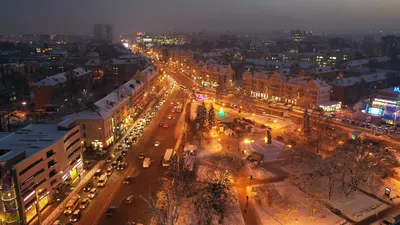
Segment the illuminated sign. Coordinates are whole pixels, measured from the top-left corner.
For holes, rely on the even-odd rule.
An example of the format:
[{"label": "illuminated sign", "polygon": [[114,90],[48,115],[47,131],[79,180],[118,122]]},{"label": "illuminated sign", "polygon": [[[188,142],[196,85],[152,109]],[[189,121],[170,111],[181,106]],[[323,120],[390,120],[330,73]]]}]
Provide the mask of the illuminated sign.
[{"label": "illuminated sign", "polygon": [[368,109],[368,113],[371,114],[377,115],[381,115],[383,110],[381,108],[377,108],[371,107],[369,108]]},{"label": "illuminated sign", "polygon": [[394,87],[393,91],[396,92],[400,93],[400,87]]}]

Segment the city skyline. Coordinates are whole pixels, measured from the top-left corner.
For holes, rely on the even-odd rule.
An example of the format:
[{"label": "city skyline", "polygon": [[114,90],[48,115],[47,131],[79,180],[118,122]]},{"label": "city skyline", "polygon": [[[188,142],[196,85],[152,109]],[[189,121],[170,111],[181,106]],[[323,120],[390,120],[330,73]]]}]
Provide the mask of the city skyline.
[{"label": "city skyline", "polygon": [[[200,2],[194,1],[181,2],[177,0],[173,0],[166,2],[158,1],[138,2],[124,1],[110,2],[99,0],[95,2],[91,0],[83,2],[74,1],[64,2],[55,2],[46,0],[39,2],[22,1],[18,3],[10,2],[3,6],[3,12],[0,16],[1,34],[10,35],[16,35],[26,33],[79,34],[88,34],[92,32],[93,25],[98,23],[113,24],[117,34],[124,33],[133,33],[137,31],[159,32],[172,31],[199,31],[203,29],[210,31],[218,31],[229,30],[243,32],[262,32],[275,29],[284,30],[296,29],[315,30],[322,32],[357,33],[372,31],[378,33],[381,29],[387,33],[400,30],[394,22],[400,20],[400,15],[396,14],[396,9],[400,7],[400,2],[395,0],[386,0],[384,4],[375,0],[366,0],[362,1],[356,0],[346,1],[342,0],[326,2],[311,0],[289,1],[284,2],[275,0],[264,1],[254,0],[244,2],[236,0],[222,0],[214,2],[208,0]],[[19,12],[17,20],[15,12]]]}]

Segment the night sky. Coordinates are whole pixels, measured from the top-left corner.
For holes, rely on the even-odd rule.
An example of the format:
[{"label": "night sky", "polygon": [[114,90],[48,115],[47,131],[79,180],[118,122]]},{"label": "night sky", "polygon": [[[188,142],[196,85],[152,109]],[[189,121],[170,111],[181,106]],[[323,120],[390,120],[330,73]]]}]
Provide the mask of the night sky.
[{"label": "night sky", "polygon": [[5,0],[1,3],[0,22],[0,34],[43,33],[66,34],[90,34],[94,23],[113,23],[118,33],[126,33],[140,31],[156,32],[173,31],[199,31],[204,28],[209,31],[222,31],[226,29],[237,31],[267,31],[273,29],[317,29],[323,32],[357,32],[387,30],[396,30],[400,33],[400,12],[400,0],[200,0],[62,0]]}]

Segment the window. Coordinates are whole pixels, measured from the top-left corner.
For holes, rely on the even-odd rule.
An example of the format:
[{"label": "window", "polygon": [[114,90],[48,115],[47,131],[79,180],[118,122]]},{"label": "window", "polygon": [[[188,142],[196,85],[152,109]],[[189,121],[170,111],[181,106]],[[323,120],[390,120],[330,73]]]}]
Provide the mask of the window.
[{"label": "window", "polygon": [[79,129],[75,131],[66,137],[66,139],[64,139],[64,143],[65,143],[72,137],[79,132]]},{"label": "window", "polygon": [[86,138],[86,132],[83,132],[83,137]]},{"label": "window", "polygon": [[57,172],[54,168],[53,170],[49,172],[49,176],[50,178],[57,174]]},{"label": "window", "polygon": [[49,158],[55,154],[56,154],[53,150],[53,149],[50,150],[46,152],[46,157]]},{"label": "window", "polygon": [[84,130],[86,128],[85,124],[82,124],[82,129]]},{"label": "window", "polygon": [[23,175],[25,173],[38,164],[43,161],[43,158],[40,158],[40,159],[36,161],[21,171],[19,172],[19,176]]},{"label": "window", "polygon": [[80,138],[77,138],[76,140],[69,145],[68,146],[66,149],[66,151],[70,151],[68,150],[75,144],[80,141]]}]

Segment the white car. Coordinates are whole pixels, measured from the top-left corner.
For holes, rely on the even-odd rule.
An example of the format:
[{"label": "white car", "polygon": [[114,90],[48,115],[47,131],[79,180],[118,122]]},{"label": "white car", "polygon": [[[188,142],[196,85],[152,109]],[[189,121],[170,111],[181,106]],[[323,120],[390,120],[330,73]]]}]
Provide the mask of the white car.
[{"label": "white car", "polygon": [[154,146],[158,147],[160,145],[160,141],[156,141],[154,144]]},{"label": "white car", "polygon": [[143,160],[143,168],[148,168],[149,167],[151,163],[151,159],[147,157]]},{"label": "white car", "polygon": [[172,117],[171,115],[168,115],[168,118],[169,120],[173,118]]},{"label": "white car", "polygon": [[91,199],[92,199],[97,195],[98,191],[96,188],[92,188],[90,191],[89,195],[88,193],[88,198]]}]

